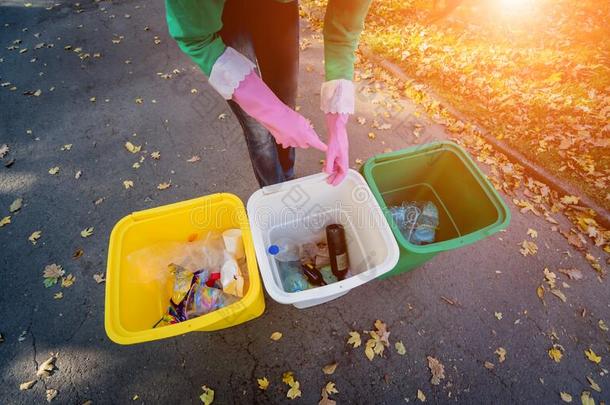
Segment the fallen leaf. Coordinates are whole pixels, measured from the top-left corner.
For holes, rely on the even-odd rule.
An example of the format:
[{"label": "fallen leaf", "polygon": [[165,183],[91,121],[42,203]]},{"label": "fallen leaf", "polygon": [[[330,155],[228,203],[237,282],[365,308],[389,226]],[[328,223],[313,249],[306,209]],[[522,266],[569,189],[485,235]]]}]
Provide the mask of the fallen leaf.
[{"label": "fallen leaf", "polygon": [[47,389],[46,392],[46,399],[49,403],[50,402],[58,395],[58,391],[55,389]]},{"label": "fallen leaf", "polygon": [[50,377],[53,373],[56,368],[55,363],[57,359],[55,356],[52,356],[39,365],[36,374],[37,377]]},{"label": "fallen leaf", "polygon": [[57,283],[58,279],[64,275],[65,273],[61,266],[56,264],[51,264],[46,266],[43,272],[44,282],[45,287],[48,288]]},{"label": "fallen leaf", "polygon": [[566,275],[572,280],[580,280],[584,277],[583,276],[581,271],[577,269],[558,269],[558,273],[559,272]]},{"label": "fallen leaf", "polygon": [[431,380],[431,384],[436,385],[440,384],[441,380],[445,378],[444,371],[444,366],[440,361],[433,357],[427,355],[428,365],[432,375]]},{"label": "fallen leaf", "polygon": [[338,365],[338,363],[334,362],[323,367],[322,370],[324,374],[328,375],[332,375],[335,371]]},{"label": "fallen leaf", "polygon": [[37,241],[41,237],[42,233],[41,231],[34,231],[28,238],[29,241],[34,245],[36,245]]},{"label": "fallen leaf", "polygon": [[572,395],[566,392],[560,392],[560,396],[563,401],[567,403],[571,403],[573,398],[572,399]]},{"label": "fallen leaf", "polygon": [[495,365],[492,363],[488,361],[485,361],[484,366],[486,369],[491,370],[495,368]]},{"label": "fallen leaf", "polygon": [[187,162],[192,163],[200,161],[202,159],[197,155],[193,155],[191,158],[187,159]]},{"label": "fallen leaf", "polygon": [[78,248],[73,252],[72,257],[73,259],[77,259],[83,256],[84,252],[82,248]]},{"label": "fallen leaf", "polygon": [[536,291],[537,295],[543,302],[544,304],[544,298],[545,290],[543,285],[541,285],[537,287]]},{"label": "fallen leaf", "polygon": [[357,347],[361,346],[361,338],[359,333],[355,331],[351,331],[350,333],[349,331],[349,336],[350,336],[347,342],[347,344],[349,344],[353,345],[353,348],[357,348]]},{"label": "fallen leaf", "polygon": [[105,282],[105,279],[103,274],[99,274],[95,273],[97,274],[93,274],[93,278],[97,284],[101,284],[101,283]]},{"label": "fallen leaf", "polygon": [[60,292],[54,294],[53,298],[57,300],[62,299],[63,297],[63,292],[60,291]]},{"label": "fallen leaf", "polygon": [[21,383],[19,387],[20,391],[28,390],[34,386],[36,384],[37,380],[32,380],[27,382]]},{"label": "fallen leaf", "polygon": [[563,197],[559,200],[564,204],[569,205],[575,205],[579,203],[579,197],[571,195],[567,195]]},{"label": "fallen leaf", "polygon": [[557,344],[555,344],[548,350],[548,354],[551,359],[553,359],[558,364],[561,360],[563,356],[563,347]]},{"label": "fallen leaf", "polygon": [[290,385],[294,384],[295,380],[294,378],[294,374],[292,371],[288,371],[282,374],[282,380],[285,384]]},{"label": "fallen leaf", "polygon": [[154,151],[150,154],[151,158],[152,158],[156,160],[160,159],[161,155],[159,151]]},{"label": "fallen leaf", "polygon": [[8,153],[10,149],[8,145],[7,144],[4,144],[0,145],[0,158],[4,158]]},{"label": "fallen leaf", "polygon": [[501,363],[505,361],[507,352],[503,347],[499,347],[495,352],[499,359],[500,364]]},{"label": "fallen leaf", "polygon": [[375,355],[373,348],[375,345],[375,340],[373,339],[369,339],[366,344],[365,347],[365,354],[369,361],[372,361]]},{"label": "fallen leaf", "polygon": [[60,169],[58,166],[57,166],[50,168],[48,171],[48,173],[52,175],[57,175],[55,174],[59,173]]},{"label": "fallen leaf", "polygon": [[0,220],[0,228],[6,225],[11,223],[11,216],[6,216],[1,219]]},{"label": "fallen leaf", "polygon": [[422,402],[426,402],[426,397],[424,393],[419,388],[417,391],[417,396],[418,400]]},{"label": "fallen leaf", "polygon": [[325,388],[323,388],[321,392],[322,399],[318,402],[318,405],[336,405],[336,401],[332,400],[333,399],[328,398],[328,394]]},{"label": "fallen leaf", "polygon": [[528,227],[527,233],[532,239],[536,239],[538,236],[538,234],[536,230],[529,228]]},{"label": "fallen leaf", "polygon": [[295,381],[290,387],[290,388],[287,393],[287,398],[292,399],[294,399],[301,396],[300,385],[299,381]]},{"label": "fallen leaf", "polygon": [[18,198],[14,200],[9,207],[9,212],[13,213],[19,211],[22,207],[23,200],[22,198]]},{"label": "fallen leaf", "polygon": [[257,379],[258,387],[259,389],[263,390],[267,390],[269,386],[269,382],[267,378],[265,377]]},{"label": "fallen leaf", "polygon": [[334,382],[328,382],[324,388],[326,392],[330,395],[334,394],[338,394],[339,392],[336,388]]},{"label": "fallen leaf", "polygon": [[400,355],[404,355],[406,354],[406,350],[404,344],[401,342],[403,341],[397,341],[395,344],[395,348],[398,354]]},{"label": "fallen leaf", "polygon": [[66,276],[67,277],[62,277],[61,287],[68,288],[72,286],[76,280],[76,276],[75,278],[71,273]]},{"label": "fallen leaf", "polygon": [[133,187],[134,185],[133,181],[131,180],[126,180],[122,182],[125,189],[128,189]]},{"label": "fallen leaf", "polygon": [[520,253],[524,256],[532,255],[530,256],[532,256],[536,254],[538,250],[538,246],[533,242],[524,240],[521,244],[521,246]]},{"label": "fallen leaf", "polygon": [[65,151],[70,151],[73,145],[74,144],[67,144],[63,145],[60,149],[60,150]]},{"label": "fallen leaf", "polygon": [[494,316],[499,320],[502,320],[503,316],[504,315],[500,312],[494,312]]},{"label": "fallen leaf", "polygon": [[133,154],[137,153],[141,150],[141,146],[137,146],[132,143],[129,141],[127,141],[124,145],[127,150]]},{"label": "fallen leaf", "polygon": [[590,347],[588,350],[584,351],[585,356],[592,362],[596,364],[598,364],[601,362],[602,358],[596,354],[595,353]]},{"label": "fallen leaf", "polygon": [[203,392],[200,396],[200,400],[205,404],[203,405],[209,405],[213,403],[214,399],[214,390],[204,385],[202,388]]},{"label": "fallen leaf", "polygon": [[75,174],[75,179],[79,179],[81,177],[82,173],[81,169],[80,171],[79,169]]},{"label": "fallen leaf", "polygon": [[563,292],[557,289],[551,289],[551,293],[556,296],[562,301],[565,303],[567,300],[567,298]]},{"label": "fallen leaf", "polygon": [[158,184],[157,189],[162,190],[168,189],[171,185],[171,181],[169,182],[165,182]]},{"label": "fallen leaf", "polygon": [[283,336],[281,332],[273,332],[270,337],[271,340],[276,341],[280,340],[282,337]]},{"label": "fallen leaf", "polygon": [[586,377],[592,389],[598,392],[601,392],[601,389],[599,385],[594,381],[592,377],[588,376]]},{"label": "fallen leaf", "polygon": [[581,401],[582,405],[595,405],[595,402],[591,395],[589,391],[583,391],[581,395]]},{"label": "fallen leaf", "polygon": [[86,238],[92,235],[94,230],[94,227],[90,227],[86,228],[80,232],[81,237]]},{"label": "fallen leaf", "polygon": [[383,342],[386,347],[389,346],[389,338],[390,332],[387,331],[387,325],[380,320],[376,320],[374,324],[376,330],[377,328],[376,333],[379,337],[379,339]]},{"label": "fallen leaf", "polygon": [[598,326],[602,331],[606,331],[606,333],[609,329],[604,320],[600,319],[598,322]]},{"label": "fallen leaf", "polygon": [[227,115],[226,113],[222,113],[218,115],[217,119],[222,121],[226,119]]}]

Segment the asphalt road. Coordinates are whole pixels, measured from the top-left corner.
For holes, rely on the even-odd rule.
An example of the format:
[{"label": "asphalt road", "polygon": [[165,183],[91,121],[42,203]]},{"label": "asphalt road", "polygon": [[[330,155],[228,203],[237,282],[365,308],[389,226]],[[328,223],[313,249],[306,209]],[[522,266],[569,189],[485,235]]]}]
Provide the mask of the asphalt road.
[{"label": "asphalt road", "polygon": [[[259,319],[215,333],[197,333],[140,345],[120,346],[108,340],[104,330],[104,284],[96,284],[92,274],[105,272],[108,237],[115,222],[130,212],[221,191],[233,192],[245,201],[257,188],[240,130],[224,101],[211,90],[203,76],[167,36],[162,2],[132,1],[66,3],[47,10],[49,4],[33,1],[30,8],[19,2],[0,1],[0,83],[11,83],[0,87],[0,141],[11,148],[2,163],[15,159],[11,167],[0,166],[0,218],[9,214],[9,205],[17,198],[23,198],[23,206],[0,231],[0,331],[5,339],[0,345],[0,404],[44,403],[46,389],[57,389],[56,403],[198,403],[202,384],[215,389],[216,403],[277,403],[286,401],[287,386],[281,382],[282,373],[292,370],[301,386],[302,396],[295,403],[317,403],[323,385],[333,380],[339,392],[330,397],[340,402],[390,404],[414,402],[419,388],[431,403],[559,403],[561,390],[572,394],[576,403],[586,390],[599,402],[610,397],[610,336],[597,326],[600,318],[610,325],[609,282],[599,280],[584,258],[543,220],[512,207],[513,219],[508,230],[471,246],[439,255],[422,267],[399,277],[374,281],[330,303],[304,310],[278,304],[266,297],[267,310]],[[350,122],[351,162],[382,152],[448,136],[407,100],[399,101],[404,113],[382,120],[394,125],[392,130],[374,130],[377,139],[367,137],[379,106],[377,96],[359,97],[357,116],[367,117],[367,125]],[[323,70],[321,44],[304,26],[301,66],[299,109],[324,134],[318,103]],[[383,357],[368,361],[361,348],[353,349],[345,343],[350,330],[370,330],[377,318],[388,324],[391,345]],[[77,279],[71,288],[44,288],[42,274],[45,265],[59,263]],[[542,305],[535,288],[543,282],[545,266],[557,273],[568,302],[549,295]],[[19,391],[19,384],[35,378],[36,369],[51,353],[58,353],[57,370],[27,391]],[[297,175],[319,172],[321,153],[305,150],[298,155]],[[524,257],[518,251],[529,227],[538,231],[536,256]],[[444,364],[446,378],[432,386],[426,356],[433,356]],[[575,282],[556,272],[559,268],[580,268],[585,278]],[[555,342],[564,348],[563,360],[554,363],[547,352]],[[144,147],[139,154],[130,154],[123,146],[127,140]],[[602,359],[599,365],[588,360],[583,352],[591,347]],[[335,361],[339,363],[334,375],[325,376],[320,368]],[[271,383],[267,392],[257,389],[256,378],[267,377]],[[403,341],[407,355],[398,356],[393,343]],[[27,238],[37,229],[43,233],[34,246]],[[495,351],[500,347],[506,348],[506,360],[500,363]],[[79,231],[94,226],[93,236],[82,238]],[[602,391],[595,392],[585,377],[591,376]],[[284,336],[274,343],[268,337],[277,330]],[[168,190],[157,190],[157,184],[172,180]],[[185,162],[192,154],[202,157],[198,163]],[[149,158],[152,150],[162,153],[159,161]],[[85,253],[76,260],[71,255],[80,247]],[[424,129],[418,138],[412,132],[419,124]],[[142,156],[147,156],[138,169],[131,167]],[[133,180],[133,188],[125,190],[123,180]],[[50,167],[60,167],[57,175],[48,174]],[[375,87],[363,78],[358,86]],[[40,96],[22,94],[40,89]],[[62,300],[52,297],[62,290]]]}]

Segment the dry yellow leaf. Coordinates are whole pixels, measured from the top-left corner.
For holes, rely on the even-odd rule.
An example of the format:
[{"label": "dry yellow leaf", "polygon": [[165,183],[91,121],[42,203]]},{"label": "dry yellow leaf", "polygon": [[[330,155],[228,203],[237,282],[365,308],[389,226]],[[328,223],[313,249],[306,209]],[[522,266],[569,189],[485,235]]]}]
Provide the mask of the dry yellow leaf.
[{"label": "dry yellow leaf", "polygon": [[441,380],[445,378],[444,371],[444,365],[437,359],[427,355],[428,365],[432,375],[431,380],[431,384],[436,385],[440,384]]},{"label": "dry yellow leaf", "polygon": [[531,255],[532,256],[536,254],[538,250],[538,247],[534,242],[530,241],[525,241],[525,240],[521,243],[521,247],[520,252],[523,256],[526,256]]},{"label": "dry yellow leaf", "polygon": [[609,329],[604,320],[600,319],[598,322],[598,327],[601,329],[599,330],[606,331],[606,333]]},{"label": "dry yellow leaf", "polygon": [[51,402],[58,394],[58,391],[55,389],[47,389],[46,392],[46,398],[47,402]]},{"label": "dry yellow leaf", "polygon": [[406,354],[406,350],[404,344],[401,342],[403,341],[397,341],[395,344],[395,348],[398,354],[400,355],[404,355]]},{"label": "dry yellow leaf", "polygon": [[192,163],[202,160],[201,159],[198,155],[193,155],[191,158],[187,159],[187,162]]},{"label": "dry yellow leaf", "polygon": [[74,144],[67,144],[63,145],[60,149],[63,151],[70,151],[73,145]]},{"label": "dry yellow leaf", "polygon": [[86,228],[80,232],[81,237],[86,238],[92,235],[94,230],[94,227],[90,227]]},{"label": "dry yellow leaf", "polygon": [[556,363],[560,362],[563,356],[563,351],[561,346],[556,344],[554,344],[548,351],[548,353],[549,357],[555,361]]},{"label": "dry yellow leaf", "polygon": [[97,273],[93,275],[93,278],[97,284],[100,284],[104,282],[105,280],[104,275],[102,274],[97,274]]},{"label": "dry yellow leaf", "polygon": [[53,298],[57,300],[62,299],[63,297],[63,292],[60,291],[60,292],[54,294]]},{"label": "dry yellow leaf", "polygon": [[131,180],[126,180],[122,182],[125,189],[128,189],[133,187],[134,185],[133,181]]},{"label": "dry yellow leaf", "polygon": [[502,312],[494,312],[494,316],[499,320],[502,320],[503,316]]},{"label": "dry yellow leaf", "polygon": [[538,236],[538,235],[537,231],[531,228],[528,228],[527,233],[532,239],[536,239]]},{"label": "dry yellow leaf", "polygon": [[21,384],[20,385],[19,387],[20,391],[28,390],[34,386],[36,384],[37,380],[30,380],[32,381],[25,382]]},{"label": "dry yellow leaf", "polygon": [[537,287],[536,292],[537,296],[542,300],[544,299],[545,290],[543,285],[541,285]]},{"label": "dry yellow leaf", "polygon": [[347,344],[349,344],[353,345],[353,348],[357,348],[357,347],[361,346],[361,338],[359,333],[355,331],[351,331],[350,333],[349,331],[349,336],[350,336],[347,342]]},{"label": "dry yellow leaf", "polygon": [[572,399],[572,395],[566,392],[560,392],[560,396],[563,401],[567,403],[571,403],[573,398]]},{"label": "dry yellow leaf", "polygon": [[50,377],[55,369],[55,361],[58,359],[54,356],[52,356],[39,365],[36,374],[37,377]]},{"label": "dry yellow leaf", "polygon": [[6,216],[1,219],[0,220],[0,228],[6,225],[11,223],[11,216]]},{"label": "dry yellow leaf", "polygon": [[289,385],[292,385],[294,382],[294,374],[292,371],[288,371],[282,374],[282,380],[285,384]]},{"label": "dry yellow leaf", "polygon": [[374,140],[376,138],[376,134],[373,132],[369,132],[368,134],[368,138],[372,140]]},{"label": "dry yellow leaf", "polygon": [[557,297],[562,301],[565,303],[567,300],[567,298],[563,292],[558,289],[552,289],[550,292]]},{"label": "dry yellow leaf", "polygon": [[283,336],[281,332],[273,332],[270,337],[271,340],[276,341],[280,340],[282,337]]},{"label": "dry yellow leaf", "polygon": [[62,277],[61,287],[67,288],[71,287],[74,283],[76,279],[72,274],[68,274],[66,277]]},{"label": "dry yellow leaf", "polygon": [[507,351],[503,347],[499,347],[495,352],[495,353],[498,357],[500,363],[504,362],[506,358]]},{"label": "dry yellow leaf", "polygon": [[169,182],[165,182],[158,184],[157,189],[162,190],[168,189],[171,185],[171,181]]},{"label": "dry yellow leaf", "polygon": [[366,344],[365,349],[365,354],[367,358],[371,361],[373,360],[375,354],[373,348],[375,345],[375,340],[373,339],[369,339]]},{"label": "dry yellow leaf", "polygon": [[135,103],[138,104],[143,104],[143,98],[139,97],[138,96],[135,100]]},{"label": "dry yellow leaf", "polygon": [[152,158],[156,160],[160,159],[161,155],[159,151],[154,151],[150,154],[151,158]]},{"label": "dry yellow leaf", "polygon": [[38,239],[40,239],[42,232],[40,231],[34,231],[28,238],[29,241],[34,245],[36,244]]},{"label": "dry yellow leaf", "polygon": [[595,401],[591,396],[590,392],[588,391],[583,391],[581,394],[581,401],[582,405],[595,405]]},{"label": "dry yellow leaf", "polygon": [[567,195],[563,197],[562,197],[560,201],[564,204],[569,205],[575,205],[579,203],[579,197],[571,195]]},{"label": "dry yellow leaf", "polygon": [[422,402],[426,402],[426,397],[424,393],[419,388],[417,391],[417,396],[418,400]]},{"label": "dry yellow leaf", "polygon": [[203,392],[200,396],[200,400],[205,404],[203,405],[210,405],[213,403],[214,399],[214,390],[204,385],[202,388]]},{"label": "dry yellow leaf", "polygon": [[292,399],[294,399],[301,396],[300,385],[299,381],[295,381],[290,387],[290,388],[287,393],[287,398]]},{"label": "dry yellow leaf", "polygon": [[598,392],[601,392],[601,387],[594,381],[592,377],[588,376],[586,377],[592,389]]},{"label": "dry yellow leaf", "polygon": [[495,369],[493,368],[496,366],[492,363],[488,361],[485,361],[484,363],[484,367],[489,370]]},{"label": "dry yellow leaf", "polygon": [[334,382],[328,382],[325,387],[325,391],[330,395],[339,393],[340,392],[336,389],[335,384]]},{"label": "dry yellow leaf", "polygon": [[55,174],[59,173],[60,169],[58,166],[57,166],[50,168],[48,171],[48,173],[52,175],[57,175]]},{"label": "dry yellow leaf", "polygon": [[322,370],[324,374],[328,375],[332,375],[335,371],[338,365],[338,363],[334,362],[323,367]]},{"label": "dry yellow leaf", "polygon": [[269,386],[269,382],[267,378],[265,377],[261,378],[258,378],[257,381],[258,384],[258,388],[262,390],[267,390]]},{"label": "dry yellow leaf", "polygon": [[588,350],[584,351],[585,356],[592,362],[596,364],[599,364],[601,361],[602,360],[601,356],[598,356],[590,347]]},{"label": "dry yellow leaf", "polygon": [[18,198],[14,200],[9,207],[9,212],[13,213],[19,211],[22,207],[23,200],[22,198]]},{"label": "dry yellow leaf", "polygon": [[131,153],[133,154],[137,153],[141,150],[141,146],[137,146],[132,143],[129,141],[127,141],[124,145],[126,149],[127,150]]}]

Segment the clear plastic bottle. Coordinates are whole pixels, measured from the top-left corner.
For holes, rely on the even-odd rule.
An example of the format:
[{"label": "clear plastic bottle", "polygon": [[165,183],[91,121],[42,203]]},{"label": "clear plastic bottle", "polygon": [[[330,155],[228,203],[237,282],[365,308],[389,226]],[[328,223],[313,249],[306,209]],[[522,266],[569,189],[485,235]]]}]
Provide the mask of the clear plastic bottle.
[{"label": "clear plastic bottle", "polygon": [[283,289],[287,292],[295,292],[305,290],[310,287],[306,278],[301,271],[300,252],[299,244],[288,238],[278,238],[268,249],[268,253],[273,256],[276,261]]},{"label": "clear plastic bottle", "polygon": [[418,245],[430,243],[433,243],[435,239],[435,231],[439,224],[439,217],[438,210],[434,203],[429,201],[421,204],[421,213],[417,219],[417,222],[414,230],[411,236],[411,242]]}]

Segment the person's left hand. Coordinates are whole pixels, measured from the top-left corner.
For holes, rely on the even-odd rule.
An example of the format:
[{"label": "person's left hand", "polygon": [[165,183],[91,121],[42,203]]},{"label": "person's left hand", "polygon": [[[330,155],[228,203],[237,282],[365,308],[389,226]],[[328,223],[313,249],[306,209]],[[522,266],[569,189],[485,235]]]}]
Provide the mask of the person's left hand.
[{"label": "person's left hand", "polygon": [[350,114],[338,113],[326,113],[326,125],[328,133],[328,140],[327,142],[328,148],[326,152],[326,159],[323,171],[329,175],[327,182],[335,186],[339,185],[346,176],[349,168],[348,140],[346,126]]}]

